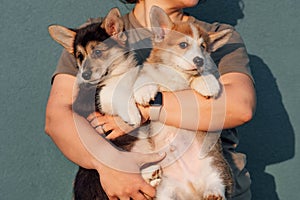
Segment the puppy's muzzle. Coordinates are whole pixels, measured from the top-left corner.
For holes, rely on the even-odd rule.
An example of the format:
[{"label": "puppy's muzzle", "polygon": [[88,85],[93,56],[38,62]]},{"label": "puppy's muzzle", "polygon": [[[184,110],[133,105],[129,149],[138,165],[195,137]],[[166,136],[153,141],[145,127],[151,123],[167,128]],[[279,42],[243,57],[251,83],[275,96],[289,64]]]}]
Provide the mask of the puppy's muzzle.
[{"label": "puppy's muzzle", "polygon": [[198,56],[193,59],[194,64],[198,67],[202,67],[204,63],[204,62],[203,58],[201,58]]},{"label": "puppy's muzzle", "polygon": [[193,62],[197,68],[197,70],[200,74],[203,70],[203,66],[204,62],[203,58],[201,58],[198,56],[194,58],[193,61]]},{"label": "puppy's muzzle", "polygon": [[86,70],[88,71],[84,71],[82,74],[82,78],[85,80],[90,80],[92,73],[92,71],[90,70]]}]

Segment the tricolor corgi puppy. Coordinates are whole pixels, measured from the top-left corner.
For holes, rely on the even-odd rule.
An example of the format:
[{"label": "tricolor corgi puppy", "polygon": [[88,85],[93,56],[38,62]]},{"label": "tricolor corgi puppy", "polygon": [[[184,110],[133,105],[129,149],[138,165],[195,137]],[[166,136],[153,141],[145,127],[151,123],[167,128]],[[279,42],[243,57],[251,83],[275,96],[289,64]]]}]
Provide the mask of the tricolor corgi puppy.
[{"label": "tricolor corgi puppy", "polygon": [[[134,86],[134,95],[137,103],[144,105],[149,105],[150,100],[154,98],[158,91],[173,91],[191,88],[204,96],[208,97],[217,98],[221,91],[221,87],[217,78],[212,74],[213,68],[217,68],[209,54],[224,45],[232,35],[232,30],[228,29],[214,33],[206,33],[200,26],[195,23],[187,22],[172,22],[166,13],[160,7],[152,7],[150,14],[151,25],[154,34],[153,47],[149,57],[144,64],[140,72],[137,80]],[[230,168],[223,156],[220,139],[208,153],[205,158],[199,158],[199,156],[204,138],[208,133],[180,129],[163,124],[158,121],[151,121],[149,135],[151,142],[150,152],[167,151],[167,156],[161,163],[162,173],[160,183],[157,187],[157,194],[155,199],[160,200],[225,200],[227,195],[231,193],[233,181]],[[140,150],[148,144],[134,146],[132,151],[142,151]],[[157,165],[154,169],[158,169]]]},{"label": "tricolor corgi puppy", "polygon": [[139,71],[134,55],[128,52],[125,47],[125,44],[127,36],[123,33],[124,24],[118,9],[114,8],[108,14],[102,23],[93,23],[82,28],[76,29],[71,29],[57,25],[53,25],[49,26],[49,32],[53,39],[62,45],[67,51],[75,56],[79,71],[77,77],[77,81],[79,88],[78,94],[73,105],[74,111],[86,117],[92,112],[96,110],[104,114],[115,115],[119,115],[126,123],[134,125],[139,125],[141,119],[139,111],[132,96],[132,87]]},{"label": "tricolor corgi puppy", "polygon": [[[104,114],[117,115],[130,125],[136,126],[140,124],[141,116],[132,95],[133,91],[133,85],[137,77],[139,70],[134,55],[126,50],[125,45],[128,37],[123,33],[124,27],[124,23],[118,8],[113,8],[104,19],[102,22],[92,24],[76,29],[71,29],[57,25],[53,25],[49,26],[49,32],[52,38],[64,47],[70,53],[75,57],[79,71],[77,77],[77,81],[78,91],[73,104],[73,110],[82,116],[86,117],[94,111],[98,111]],[[100,184],[99,176],[97,171],[80,168],[77,174],[74,185],[74,199],[87,200],[103,200],[108,199]],[[116,141],[115,143],[122,147],[125,142],[120,142]]]}]

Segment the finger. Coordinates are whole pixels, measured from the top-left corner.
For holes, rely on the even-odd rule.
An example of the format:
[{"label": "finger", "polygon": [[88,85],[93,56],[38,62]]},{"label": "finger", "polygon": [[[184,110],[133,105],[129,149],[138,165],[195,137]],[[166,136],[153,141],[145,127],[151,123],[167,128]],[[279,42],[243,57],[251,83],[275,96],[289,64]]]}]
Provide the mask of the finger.
[{"label": "finger", "polygon": [[155,188],[154,188],[145,182],[145,184],[143,186],[140,191],[142,192],[140,194],[144,197],[142,198],[147,200],[148,199],[154,198],[156,194],[156,192]]},{"label": "finger", "polygon": [[130,200],[130,197],[119,197],[119,200]]},{"label": "finger", "polygon": [[118,130],[114,129],[116,130],[113,130],[110,134],[106,136],[106,140],[107,139],[111,140],[123,135],[126,134],[126,133],[122,131],[117,129]]},{"label": "finger", "polygon": [[91,127],[95,127],[93,128],[104,125],[106,123],[104,121],[100,119],[99,121],[99,118],[95,118],[89,123],[93,126]]},{"label": "finger", "polygon": [[147,154],[142,154],[140,157],[139,162],[139,166],[141,166],[141,167],[146,164],[149,163],[156,163],[162,161],[166,156],[166,152],[161,152],[157,153]]},{"label": "finger", "polygon": [[90,114],[87,118],[88,121],[90,122],[94,119],[98,117],[104,116],[98,112],[94,112]]},{"label": "finger", "polygon": [[104,116],[106,117],[105,120],[105,124],[109,124],[110,126],[111,127],[107,127],[111,130],[119,129],[125,133],[127,133],[133,130],[134,128],[122,120],[123,119],[117,116]]},{"label": "finger", "polygon": [[150,198],[145,198],[147,197],[140,192],[137,192],[139,193],[134,193],[136,194],[132,195],[132,199],[137,200],[146,200]]},{"label": "finger", "polygon": [[[128,197],[120,197],[119,200],[132,200],[132,198]],[[135,199],[134,198],[134,200],[135,200]]]},{"label": "finger", "polygon": [[105,132],[102,125],[95,127],[95,130],[100,134],[104,134]]},{"label": "finger", "polygon": [[104,133],[106,133],[110,131],[113,131],[114,129],[113,125],[105,123],[105,124],[102,125],[102,126]]},{"label": "finger", "polygon": [[119,200],[117,197],[113,196],[109,196],[107,195],[109,199],[110,200]]}]

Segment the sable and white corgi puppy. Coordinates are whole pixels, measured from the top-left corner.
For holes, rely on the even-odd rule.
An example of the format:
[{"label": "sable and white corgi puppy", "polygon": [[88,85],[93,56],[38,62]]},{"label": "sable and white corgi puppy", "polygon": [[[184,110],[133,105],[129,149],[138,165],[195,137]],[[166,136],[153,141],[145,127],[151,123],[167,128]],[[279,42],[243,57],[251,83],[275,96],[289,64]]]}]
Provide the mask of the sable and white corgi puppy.
[{"label": "sable and white corgi puppy", "polygon": [[[125,47],[127,37],[124,33],[124,23],[119,10],[117,8],[113,8],[104,19],[102,22],[92,24],[76,29],[71,29],[58,25],[53,25],[49,26],[49,32],[52,38],[64,47],[70,53],[74,55],[79,71],[77,77],[77,81],[78,91],[73,104],[74,111],[83,116],[86,117],[91,113],[95,111],[99,111],[104,114],[117,115],[129,124],[135,126],[139,125],[141,119],[139,111],[132,95],[133,91],[133,85],[139,72],[139,68],[133,54],[127,51]],[[102,200],[108,199],[100,184],[99,176],[97,171],[85,169],[80,167],[75,179],[74,188],[74,199],[87,200],[101,199]],[[136,138],[128,136],[121,140],[111,141],[117,145],[125,148],[126,144]]]},{"label": "sable and white corgi puppy", "polygon": [[[149,101],[153,99],[158,91],[172,91],[192,88],[203,96],[217,98],[221,91],[221,87],[217,78],[212,74],[215,64],[209,54],[224,45],[232,35],[232,29],[227,29],[219,32],[211,33],[205,32],[200,26],[195,23],[187,22],[172,22],[166,13],[161,8],[154,6],[150,12],[150,17],[152,29],[154,34],[153,47],[149,57],[144,64],[142,69],[134,86],[134,95],[137,103],[144,105],[149,105]],[[163,151],[167,151],[167,156],[161,163],[162,170],[161,181],[157,188],[157,194],[155,199],[160,200],[225,200],[231,191],[233,182],[230,168],[223,156],[220,138],[205,158],[198,158],[206,133],[180,129],[163,124],[158,121],[151,121],[150,126],[151,152]],[[138,145],[139,141],[136,141],[137,146],[132,148],[132,151],[140,151],[148,144]]]}]

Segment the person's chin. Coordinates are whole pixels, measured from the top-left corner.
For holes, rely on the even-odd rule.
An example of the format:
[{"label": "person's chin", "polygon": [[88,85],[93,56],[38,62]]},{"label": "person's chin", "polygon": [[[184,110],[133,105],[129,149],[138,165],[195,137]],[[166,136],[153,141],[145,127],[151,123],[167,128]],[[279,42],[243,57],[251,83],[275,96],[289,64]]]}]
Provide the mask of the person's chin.
[{"label": "person's chin", "polygon": [[199,0],[184,0],[185,7],[188,8],[196,6],[199,2]]}]

